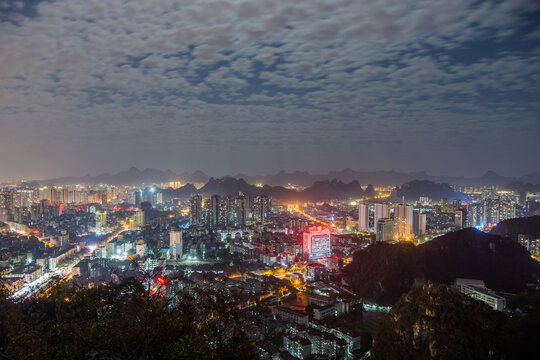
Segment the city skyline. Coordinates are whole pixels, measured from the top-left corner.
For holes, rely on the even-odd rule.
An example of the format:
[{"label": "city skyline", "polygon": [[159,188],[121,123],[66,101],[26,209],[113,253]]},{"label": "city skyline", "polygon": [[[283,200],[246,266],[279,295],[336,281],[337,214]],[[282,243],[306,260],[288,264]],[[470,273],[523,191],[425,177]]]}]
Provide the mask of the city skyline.
[{"label": "city skyline", "polygon": [[245,3],[238,1],[157,2],[137,1],[68,1],[1,1],[0,6],[0,180],[37,179],[121,171],[130,167],[204,171],[212,175],[261,174],[295,170],[322,172],[350,167],[361,170],[425,171],[432,174],[480,175],[488,169],[506,175],[520,175],[539,170],[536,157],[540,150],[540,106],[538,102],[540,63],[540,5],[534,1],[422,1],[388,2],[316,1]]},{"label": "city skyline", "polygon": [[538,352],[536,344],[540,331],[540,0],[82,0],[0,0],[0,334],[0,359],[262,359],[364,359],[527,359]]}]

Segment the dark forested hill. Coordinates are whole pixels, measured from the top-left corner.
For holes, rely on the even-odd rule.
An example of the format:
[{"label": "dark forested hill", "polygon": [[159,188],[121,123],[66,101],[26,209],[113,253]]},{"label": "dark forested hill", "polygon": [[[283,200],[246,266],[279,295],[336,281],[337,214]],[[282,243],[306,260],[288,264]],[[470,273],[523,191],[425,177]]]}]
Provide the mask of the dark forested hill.
[{"label": "dark forested hill", "polygon": [[517,240],[518,235],[521,234],[527,235],[531,238],[535,239],[540,238],[540,216],[533,216],[531,217],[517,218],[505,220],[497,224],[497,226],[492,229],[490,233],[496,235],[505,236]]},{"label": "dark forested hill", "polygon": [[350,282],[360,296],[377,301],[382,304],[391,305],[416,282],[421,283],[428,281],[448,284],[458,277],[484,280],[489,288],[502,291],[517,292],[524,288],[527,282],[536,279],[540,273],[540,265],[530,257],[527,251],[517,243],[508,238],[483,233],[473,229],[465,229],[447,234],[422,245],[376,243],[363,250],[357,252],[347,270]]},{"label": "dark forested hill", "polygon": [[424,196],[434,200],[434,201],[438,201],[442,198],[447,198],[451,200],[456,198],[460,198],[459,194],[455,193],[453,189],[446,183],[437,183],[426,180],[416,180],[403,184],[397,191],[397,196],[401,199],[403,196],[407,202],[411,202],[416,201],[420,197]]}]

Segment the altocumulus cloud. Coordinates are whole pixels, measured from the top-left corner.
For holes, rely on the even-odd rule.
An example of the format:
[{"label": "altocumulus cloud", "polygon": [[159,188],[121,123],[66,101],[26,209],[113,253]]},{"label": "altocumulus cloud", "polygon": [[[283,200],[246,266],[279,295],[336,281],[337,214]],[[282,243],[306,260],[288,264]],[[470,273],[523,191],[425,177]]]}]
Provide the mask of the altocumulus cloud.
[{"label": "altocumulus cloud", "polygon": [[[538,1],[408,0],[400,1],[280,0],[264,1],[212,0],[171,1],[113,0],[0,1],[0,150],[0,161],[7,164],[6,170],[23,172],[22,166],[13,164],[14,153],[27,161],[45,153],[61,160],[57,163],[38,162],[36,170],[75,171],[113,169],[120,163],[196,168],[200,166],[222,172],[275,170],[279,168],[317,168],[330,161],[336,166],[398,167],[445,172],[446,166],[461,171],[470,171],[482,160],[489,167],[503,171],[525,171],[533,152],[540,151],[538,143],[531,140],[540,136],[540,38]],[[12,150],[23,140],[31,144],[19,151]],[[506,143],[505,149],[493,148],[493,143]],[[84,159],[83,164],[70,158]]]}]

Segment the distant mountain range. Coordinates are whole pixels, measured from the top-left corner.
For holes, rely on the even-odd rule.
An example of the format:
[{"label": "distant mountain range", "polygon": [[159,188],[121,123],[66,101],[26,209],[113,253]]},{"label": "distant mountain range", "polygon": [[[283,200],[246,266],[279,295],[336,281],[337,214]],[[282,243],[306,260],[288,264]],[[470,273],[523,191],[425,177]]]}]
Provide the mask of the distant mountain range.
[{"label": "distant mountain range", "polygon": [[177,181],[184,183],[206,183],[210,177],[201,171],[196,171],[192,173],[185,172],[181,173],[176,173],[170,170],[163,170],[148,168],[143,170],[133,167],[129,169],[115,174],[104,173],[94,177],[87,175],[80,177],[64,177],[52,179],[32,181],[42,184],[51,185],[93,184],[128,185],[138,186],[145,185],[149,186],[158,183]]},{"label": "distant mountain range", "polygon": [[214,195],[226,196],[241,193],[251,197],[259,195],[266,195],[284,201],[324,201],[353,198],[364,196],[372,196],[374,191],[372,185],[362,188],[357,180],[349,183],[344,183],[335,179],[331,180],[316,181],[313,185],[300,191],[285,188],[281,186],[268,186],[270,185],[259,186],[251,185],[244,180],[230,177],[225,177],[218,179],[211,178],[204,186],[197,190],[192,184],[188,184],[178,189],[168,189],[164,190],[166,196],[182,198],[191,196],[195,194],[200,194],[206,197]]},{"label": "distant mountain range", "polygon": [[[273,175],[253,176],[242,174],[236,174],[233,178],[242,179],[248,184],[266,184],[270,186],[286,186],[291,184],[303,187],[312,186],[315,182],[336,180],[348,184],[355,181],[363,185],[371,184],[383,186],[394,186],[417,180],[427,180],[438,183],[446,183],[456,185],[497,185],[501,186],[516,182],[527,184],[540,184],[540,172],[533,172],[520,177],[506,177],[490,171],[479,177],[434,176],[423,172],[411,172],[407,173],[392,171],[356,171],[349,168],[339,171],[332,171],[325,174],[314,174],[304,171],[287,172],[283,171]],[[61,185],[78,184],[82,183],[91,184],[134,185],[138,186],[173,181],[179,181],[183,183],[207,183],[211,177],[201,171],[177,173],[170,170],[147,169],[141,170],[133,167],[128,170],[114,174],[104,173],[94,177],[87,175],[80,177],[66,177],[37,181],[32,181],[40,184]]]},{"label": "distant mountain range", "polygon": [[245,180],[251,183],[261,183],[285,186],[290,183],[301,186],[308,186],[316,181],[336,179],[343,182],[359,181],[362,185],[371,184],[383,186],[394,186],[415,180],[427,180],[438,183],[446,183],[456,185],[498,185],[503,186],[515,181],[533,184],[540,184],[540,173],[530,173],[519,178],[502,176],[492,171],[488,171],[480,177],[433,176],[423,172],[413,172],[405,173],[393,171],[375,171],[371,172],[357,171],[348,168],[340,171],[333,171],[326,174],[313,174],[298,171],[289,173],[284,171],[271,175],[251,177],[242,175]]}]

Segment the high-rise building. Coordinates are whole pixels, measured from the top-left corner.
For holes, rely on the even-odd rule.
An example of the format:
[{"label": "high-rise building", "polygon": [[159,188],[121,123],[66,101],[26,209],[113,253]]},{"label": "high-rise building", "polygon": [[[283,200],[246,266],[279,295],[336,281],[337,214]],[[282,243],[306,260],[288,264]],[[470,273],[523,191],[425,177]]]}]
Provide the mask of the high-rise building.
[{"label": "high-rise building", "polygon": [[308,260],[324,258],[332,256],[331,246],[330,229],[319,229],[321,228],[308,231],[303,234],[303,254],[304,260]]},{"label": "high-rise building", "polygon": [[60,193],[55,187],[51,187],[50,189],[50,193],[49,198],[52,204],[57,203],[61,201],[61,198]]},{"label": "high-rise building", "polygon": [[150,188],[150,189],[145,190],[144,195],[145,201],[153,205],[155,204],[154,199],[155,192],[154,194],[155,189],[154,188]]},{"label": "high-rise building", "polygon": [[426,231],[426,214],[424,213],[415,213],[413,216],[413,233],[418,236],[419,235],[424,235]]},{"label": "high-rise building", "polygon": [[1,208],[0,209],[0,221],[5,222],[9,220],[9,213],[7,209]]},{"label": "high-rise building", "polygon": [[481,204],[470,204],[466,206],[467,215],[466,220],[464,227],[472,227],[483,226],[483,221],[482,208]]},{"label": "high-rise building", "polygon": [[140,229],[142,229],[145,225],[145,216],[144,211],[140,210],[137,210],[135,213],[135,226]]},{"label": "high-rise building", "polygon": [[369,205],[365,204],[359,204],[358,223],[358,230],[361,231],[369,231]]},{"label": "high-rise building", "polygon": [[8,205],[9,194],[0,192],[0,221],[1,221],[5,222],[9,220],[9,216],[10,212],[9,209],[12,207]]},{"label": "high-rise building", "polygon": [[95,213],[95,221],[96,225],[95,226],[95,230],[96,234],[100,235],[108,233],[107,232],[107,212],[105,211],[100,211]]},{"label": "high-rise building", "polygon": [[394,210],[395,232],[395,236],[401,239],[404,238],[412,238],[413,207],[408,204],[396,204]]},{"label": "high-rise building", "polygon": [[483,226],[495,225],[501,221],[508,219],[515,218],[516,216],[516,210],[515,203],[505,200],[493,199],[489,198],[482,201],[483,219]]},{"label": "high-rise building", "polygon": [[141,204],[142,200],[142,195],[140,190],[138,190],[133,193],[134,199],[134,204],[138,206],[139,205]]},{"label": "high-rise building", "polygon": [[394,239],[394,235],[395,227],[394,222],[392,219],[388,218],[382,218],[377,221],[376,228],[376,241],[390,241]]},{"label": "high-rise building", "polygon": [[62,188],[61,195],[61,202],[64,203],[68,203],[69,201],[69,192],[67,188]]},{"label": "high-rise building", "polygon": [[374,207],[374,228],[378,227],[377,226],[378,220],[384,218],[390,218],[390,210],[388,205],[386,204],[375,204]]},{"label": "high-rise building", "polygon": [[255,222],[259,224],[264,224],[267,222],[271,209],[271,199],[267,196],[262,195],[255,197],[253,207],[253,217]]},{"label": "high-rise building", "polygon": [[14,222],[24,224],[28,224],[31,218],[30,212],[28,208],[24,207],[15,207],[14,212]]},{"label": "high-rise building", "polygon": [[0,193],[0,209],[4,209],[7,208],[7,199],[6,201],[7,195],[5,193],[1,192]]},{"label": "high-rise building", "polygon": [[518,242],[524,247],[532,254],[536,256],[540,255],[540,238],[538,239],[530,238],[530,236],[526,234],[519,234],[518,237]]},{"label": "high-rise building", "polygon": [[146,246],[144,240],[140,239],[136,241],[136,254],[141,257],[145,256],[146,254]]},{"label": "high-rise building", "polygon": [[452,212],[452,206],[450,206],[448,198],[442,198],[441,201],[441,211],[444,213]]},{"label": "high-rise building", "polygon": [[163,203],[163,194],[160,190],[159,192],[155,193],[155,204],[160,205],[164,204]]},{"label": "high-rise building", "polygon": [[210,215],[209,216],[209,223],[207,223],[211,226],[216,226],[221,223],[220,222],[221,215],[220,212],[220,196],[218,195],[212,195],[209,202],[209,207],[208,211]]},{"label": "high-rise building", "polygon": [[183,246],[182,231],[178,229],[171,229],[170,232],[170,244],[169,242],[170,250],[170,255],[172,259],[178,259],[182,257],[183,250]]},{"label": "high-rise building", "polygon": [[31,220],[32,222],[36,222],[40,219],[39,208],[40,210],[40,205],[38,204],[32,204],[30,208],[31,216]]},{"label": "high-rise building", "polygon": [[243,194],[239,194],[241,195],[237,196],[235,201],[236,223],[238,225],[244,225],[248,222],[250,213],[249,198]]},{"label": "high-rise building", "polygon": [[50,201],[47,199],[42,199],[39,204],[39,215],[40,213],[41,217],[46,218],[47,216],[48,209],[50,205]]},{"label": "high-rise building", "polygon": [[229,197],[223,197],[219,199],[218,214],[218,223],[221,225],[229,225],[230,207]]},{"label": "high-rise building", "polygon": [[195,195],[189,200],[190,218],[190,223],[193,225],[200,225],[202,222],[202,196],[200,195]]},{"label": "high-rise building", "polygon": [[463,211],[459,210],[455,210],[457,211],[454,211],[454,224],[459,228],[463,228]]},{"label": "high-rise building", "polygon": [[516,205],[514,202],[508,201],[500,201],[499,208],[499,222],[505,220],[509,219],[516,218]]}]

